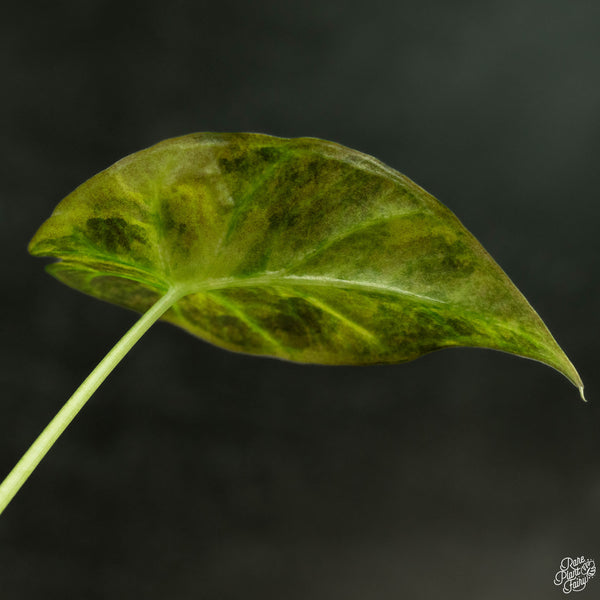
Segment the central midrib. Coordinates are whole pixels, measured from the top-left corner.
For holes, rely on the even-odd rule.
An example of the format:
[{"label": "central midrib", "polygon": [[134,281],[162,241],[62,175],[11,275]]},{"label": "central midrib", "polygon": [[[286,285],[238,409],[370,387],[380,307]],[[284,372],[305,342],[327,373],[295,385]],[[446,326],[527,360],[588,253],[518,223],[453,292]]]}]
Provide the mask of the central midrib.
[{"label": "central midrib", "polygon": [[[333,287],[391,294],[399,294],[439,304],[448,304],[445,301],[390,285],[380,283],[349,280],[325,276],[311,275],[302,276],[289,274],[281,271],[249,277],[225,277],[214,279],[208,279],[201,282],[194,281],[188,282],[175,282],[164,279],[166,289],[178,288],[182,296],[209,291],[242,287],[277,286],[285,287],[306,286]],[[112,260],[114,262],[130,269],[142,277],[128,277],[125,273],[113,274],[117,276],[136,281],[155,287],[158,279],[151,281],[143,275],[156,276],[153,272],[123,261]],[[64,265],[71,262],[74,266],[83,261],[74,260],[64,252],[58,262]],[[109,257],[104,255],[96,255],[95,258],[107,261]]]},{"label": "central midrib", "polygon": [[447,304],[444,301],[397,287],[379,283],[348,280],[324,276],[302,276],[276,273],[254,277],[240,278],[224,278],[209,280],[200,283],[181,284],[185,295],[217,290],[247,287],[271,286],[276,287],[295,287],[299,286],[316,287],[334,287],[346,289],[369,291],[391,294],[400,294],[440,304]]}]

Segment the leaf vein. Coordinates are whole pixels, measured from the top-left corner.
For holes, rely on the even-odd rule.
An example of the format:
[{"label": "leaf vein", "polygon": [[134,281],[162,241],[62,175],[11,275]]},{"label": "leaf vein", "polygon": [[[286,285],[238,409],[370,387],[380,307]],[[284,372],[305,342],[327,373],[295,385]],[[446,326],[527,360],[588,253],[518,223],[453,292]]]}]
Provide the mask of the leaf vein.
[{"label": "leaf vein", "polygon": [[361,222],[358,226],[348,228],[336,236],[327,238],[322,244],[303,255],[293,264],[285,269],[288,273],[304,265],[312,259],[318,256],[340,242],[351,236],[383,223],[389,222],[397,218],[403,218],[421,211],[415,209],[399,213],[387,214],[370,220]]},{"label": "leaf vein", "polygon": [[322,311],[334,317],[346,326],[360,334],[362,337],[366,338],[370,341],[377,341],[377,337],[369,331],[354,321],[328,305],[321,300],[309,295],[304,295],[303,298]]},{"label": "leaf vein", "polygon": [[269,332],[257,322],[251,318],[246,313],[230,300],[223,298],[223,296],[217,293],[211,293],[210,295],[212,299],[232,313],[251,329],[254,332],[264,338],[267,342],[278,350],[283,352],[283,348],[278,340],[271,336]]}]

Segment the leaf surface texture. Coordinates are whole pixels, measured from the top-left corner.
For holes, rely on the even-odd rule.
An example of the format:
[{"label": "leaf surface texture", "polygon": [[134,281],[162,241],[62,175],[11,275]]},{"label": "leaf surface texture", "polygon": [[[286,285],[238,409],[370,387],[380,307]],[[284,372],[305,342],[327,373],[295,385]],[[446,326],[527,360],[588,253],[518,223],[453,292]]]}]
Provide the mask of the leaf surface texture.
[{"label": "leaf surface texture", "polygon": [[124,158],[85,182],[59,204],[29,244],[31,254],[59,258],[47,270],[65,284],[101,299],[143,312],[170,288],[182,289],[182,297],[163,318],[210,342],[231,350],[311,363],[336,364],[369,364],[408,361],[433,350],[454,346],[486,347],[538,360],[559,370],[581,389],[580,377],[536,313],[506,275],[450,210],[409,179],[370,156],[331,142],[309,138],[286,139],[257,134],[198,133],[168,140]]}]

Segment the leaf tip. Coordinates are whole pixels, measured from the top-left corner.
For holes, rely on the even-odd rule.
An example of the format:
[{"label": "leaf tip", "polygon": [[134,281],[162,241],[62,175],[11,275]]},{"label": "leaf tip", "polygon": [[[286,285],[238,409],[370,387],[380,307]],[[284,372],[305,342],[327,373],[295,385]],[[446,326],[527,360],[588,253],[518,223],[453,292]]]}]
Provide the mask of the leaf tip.
[{"label": "leaf tip", "polygon": [[582,400],[587,403],[587,399],[585,398],[584,391],[584,386],[582,385],[580,385],[579,388],[580,395]]}]

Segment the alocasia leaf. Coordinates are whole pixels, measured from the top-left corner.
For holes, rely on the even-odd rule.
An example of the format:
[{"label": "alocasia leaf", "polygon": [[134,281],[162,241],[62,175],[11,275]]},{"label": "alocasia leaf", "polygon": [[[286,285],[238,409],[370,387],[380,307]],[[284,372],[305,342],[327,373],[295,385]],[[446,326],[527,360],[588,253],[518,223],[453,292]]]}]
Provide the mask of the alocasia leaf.
[{"label": "alocasia leaf", "polygon": [[106,377],[150,326],[161,317],[210,342],[232,350],[304,362],[353,365],[407,361],[437,349],[454,346],[487,347],[542,361],[564,374],[583,393],[581,378],[533,309],[490,256],[447,208],[407,178],[371,157],[331,142],[307,138],[285,139],[256,134],[207,134],[190,135],[165,141],[127,157],[87,181],[64,199],[29,244],[31,254],[58,258],[47,270],[61,281],[88,294],[144,313],[89,374],[0,485],[0,508],[2,512],[58,438]]},{"label": "alocasia leaf", "polygon": [[163,318],[208,341],[231,350],[304,362],[351,365],[408,361],[439,348],[462,346],[491,348],[542,361],[560,371],[582,391],[580,377],[537,314],[497,264],[448,209],[405,176],[369,156],[334,143],[311,138],[285,139],[263,135],[201,133],[167,140],[125,158],[88,180],[62,201],[29,245],[31,254],[61,259],[47,268],[60,281],[95,297],[143,312],[169,291],[179,290],[176,301]]}]

